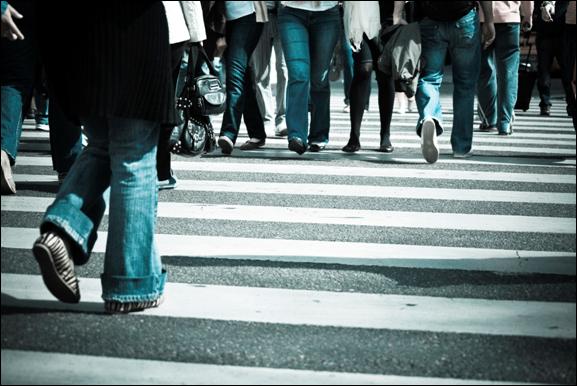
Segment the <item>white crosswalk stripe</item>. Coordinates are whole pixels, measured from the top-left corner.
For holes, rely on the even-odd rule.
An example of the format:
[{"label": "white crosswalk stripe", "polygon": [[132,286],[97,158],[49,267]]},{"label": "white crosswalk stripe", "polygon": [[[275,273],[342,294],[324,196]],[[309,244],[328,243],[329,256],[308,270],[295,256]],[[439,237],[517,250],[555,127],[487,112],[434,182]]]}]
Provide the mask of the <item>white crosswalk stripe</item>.
[{"label": "white crosswalk stripe", "polygon": [[[221,157],[219,153],[193,159],[174,157],[172,167],[178,178],[177,189],[159,194],[157,245],[170,274],[163,306],[124,318],[104,317],[99,275],[107,241],[107,218],[98,233],[91,263],[79,268],[82,303],[73,306],[56,301],[43,285],[30,252],[42,214],[53,199],[58,180],[52,170],[47,133],[34,130],[33,122],[25,121],[21,152],[13,171],[19,194],[2,197],[2,383],[101,383],[105,372],[105,383],[292,384],[440,384],[573,383],[576,371],[562,360],[575,363],[576,313],[574,298],[576,211],[575,133],[562,107],[553,107],[553,118],[541,119],[530,112],[517,114],[514,136],[503,138],[491,133],[475,133],[474,158],[459,160],[451,158],[450,130],[441,137],[441,160],[430,166],[420,157],[420,143],[414,132],[416,113],[393,116],[393,154],[374,153],[379,144],[378,109],[373,103],[361,130],[362,151],[351,156],[341,152],[350,131],[348,115],[337,111],[343,96],[332,96],[331,140],[327,151],[298,157],[286,149],[286,138],[267,138],[266,148],[245,153],[236,148],[232,157]],[[121,348],[122,335],[135,337],[148,326],[156,333],[147,349]],[[163,346],[163,335],[175,335],[183,347]],[[543,348],[559,367],[543,362],[536,347]],[[239,332],[239,341],[229,342],[222,331]],[[92,325],[102,334],[100,339],[82,331]],[[440,353],[438,359],[421,354],[422,349]],[[44,326],[64,321],[71,329]],[[354,343],[342,343],[356,334],[364,336]],[[237,145],[248,139],[243,126]],[[450,108],[445,115],[448,130],[451,124]],[[313,344],[315,336],[329,337]],[[432,361],[422,368],[423,357]],[[213,125],[220,127],[220,116]]]},{"label": "white crosswalk stripe", "polygon": [[[476,231],[556,233],[575,233],[576,219],[548,217],[512,216],[419,212],[384,211],[353,209],[299,208],[293,207],[230,205],[205,205],[193,203],[160,202],[158,208],[158,218],[201,219],[215,220],[321,224],[413,228],[442,229],[456,229]],[[2,200],[2,210],[10,208],[14,211],[43,213],[52,202],[52,198],[7,197]]]},{"label": "white crosswalk stripe", "polygon": [[[543,203],[560,204],[576,204],[575,195],[568,193],[530,192],[522,192],[491,190],[459,189],[445,189],[398,187],[375,186],[369,185],[346,185],[314,184],[266,183],[235,181],[185,180],[180,180],[176,190],[189,191],[224,192],[250,193],[261,194],[311,195],[322,196],[359,197],[400,198],[422,200],[439,200],[505,202]],[[26,183],[41,182],[56,182],[58,177],[49,175],[28,175],[18,174],[13,176],[16,182]]]},{"label": "white crosswalk stripe", "polygon": [[[482,271],[551,273],[565,275],[575,275],[575,252],[512,250],[481,248],[447,247],[348,242],[248,238],[213,236],[201,236],[157,234],[157,244],[162,256],[194,256],[198,257],[252,260],[270,260],[280,262],[343,264],[351,266],[386,266],[424,268],[478,270]],[[2,248],[28,249],[38,235],[38,229],[2,227]],[[93,252],[105,253],[107,234],[101,231]]]},{"label": "white crosswalk stripe", "polygon": [[[567,338],[575,338],[575,303],[531,302],[466,299],[349,293],[221,286],[192,286],[188,284],[169,283],[165,291],[167,299],[161,308],[146,310],[143,314],[147,315],[270,323],[328,326],[354,328],[385,329],[444,332]],[[42,280],[38,276],[2,274],[3,293],[22,301],[54,301],[51,295],[42,285]],[[83,295],[88,303],[100,303],[100,281],[96,279],[83,279]],[[65,309],[82,310],[82,305],[57,304]],[[557,325],[557,329],[549,329],[553,325]]]},{"label": "white crosswalk stripe", "polygon": [[[106,374],[107,381],[111,384],[187,384],[220,385],[248,384],[253,385],[275,385],[296,384],[319,385],[406,385],[410,384],[429,385],[504,385],[513,384],[518,385],[523,383],[512,383],[443,378],[410,377],[352,373],[268,368],[214,365],[156,361],[137,359],[115,358],[8,350],[2,350],[2,380],[21,379],[23,384],[33,384],[41,379],[47,384],[55,384],[64,379],[74,379],[76,384],[99,384],[102,380],[102,374]],[[26,364],[30,363],[36,364],[31,370]],[[74,362],[74,367],[66,365]]]}]

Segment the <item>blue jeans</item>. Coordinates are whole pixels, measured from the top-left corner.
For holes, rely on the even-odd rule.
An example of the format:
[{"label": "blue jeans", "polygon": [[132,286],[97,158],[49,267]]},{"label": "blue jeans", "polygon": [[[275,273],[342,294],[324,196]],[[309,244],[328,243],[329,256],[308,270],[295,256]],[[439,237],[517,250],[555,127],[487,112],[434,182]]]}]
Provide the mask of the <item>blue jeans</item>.
[{"label": "blue jeans", "polygon": [[96,233],[104,212],[103,192],[110,186],[109,226],[103,274],[101,278],[104,300],[125,302],[155,300],[162,294],[166,278],[154,240],[157,204],[157,192],[156,153],[160,126],[153,122],[131,119],[109,118],[95,118],[85,120],[85,130],[88,137],[88,145],[80,155],[63,184],[54,202],[46,211],[41,228],[42,233],[55,226],[68,235],[73,242],[73,257],[76,264],[82,264],[86,262],[96,239]]},{"label": "blue jeans", "polygon": [[444,22],[436,21],[426,18],[420,22],[422,45],[422,68],[417,90],[416,99],[419,115],[419,121],[417,127],[417,133],[420,137],[422,121],[427,118],[433,118],[437,126],[437,135],[441,135],[443,131],[442,116],[440,101],[440,88],[443,78],[445,58],[449,51],[452,60],[453,80],[454,84],[453,99],[454,116],[451,137],[452,148],[455,153],[464,154],[470,151],[472,147],[474,112],[474,101],[480,68],[481,42],[479,19],[475,9],[455,22]]},{"label": "blue jeans", "polygon": [[36,106],[36,111],[35,118],[36,124],[44,124],[49,125],[49,101],[48,96],[46,93],[39,90],[34,90],[34,98]]},{"label": "blue jeans", "polygon": [[24,92],[21,88],[13,86],[1,86],[1,93],[2,108],[1,115],[1,149],[6,152],[12,165],[14,164],[17,155],[18,147],[22,130],[22,112],[24,96]]},{"label": "blue jeans", "polygon": [[487,126],[496,126],[499,132],[508,132],[512,121],[514,107],[517,99],[519,58],[520,50],[519,45],[520,23],[500,23],[495,25],[496,35],[494,43],[488,48],[482,51],[481,60],[481,69],[478,86],[478,100],[482,111],[481,118]]},{"label": "blue jeans", "polygon": [[227,21],[226,36],[227,46],[225,63],[226,69],[226,82],[227,104],[224,112],[220,136],[227,135],[235,144],[239,131],[241,118],[243,114],[249,137],[262,139],[266,138],[264,123],[257,104],[256,96],[251,79],[251,72],[248,68],[251,56],[258,43],[264,24],[256,22],[256,14],[252,14],[232,21]]},{"label": "blue jeans", "polygon": [[281,7],[279,11],[279,29],[288,70],[287,105],[287,112],[286,119],[288,131],[288,139],[297,138],[301,139],[306,146],[307,143],[309,98],[312,103],[310,133],[308,137],[308,142],[328,144],[330,125],[330,87],[328,74],[331,60],[335,46],[341,32],[339,8],[335,7],[321,12],[316,12],[287,7]]}]

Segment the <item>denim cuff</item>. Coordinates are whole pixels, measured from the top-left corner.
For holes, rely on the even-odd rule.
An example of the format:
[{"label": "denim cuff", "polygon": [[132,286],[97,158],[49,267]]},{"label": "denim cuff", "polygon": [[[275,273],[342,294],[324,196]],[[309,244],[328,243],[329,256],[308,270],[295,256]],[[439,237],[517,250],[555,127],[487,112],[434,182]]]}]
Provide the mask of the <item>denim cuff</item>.
[{"label": "denim cuff", "polygon": [[131,302],[144,301],[152,301],[158,299],[163,293],[167,276],[167,272],[163,269],[160,275],[152,275],[144,277],[112,276],[101,275],[101,281],[103,292],[102,298],[106,301]]},{"label": "denim cuff", "polygon": [[[429,117],[434,121],[435,123],[437,136],[439,136],[443,134],[444,130],[442,124],[438,119],[434,117]],[[419,137],[421,137],[421,134],[423,121],[428,118],[424,118],[419,121],[417,127],[416,132]]]},{"label": "denim cuff", "polygon": [[[50,225],[56,226],[66,234],[75,244],[75,253],[72,254],[73,259],[76,264],[83,264],[88,258],[96,240],[96,234],[92,220],[75,206],[69,203],[65,200],[59,200],[50,206],[47,210],[40,228],[41,232],[45,232]],[[78,256],[79,252],[83,256]]]}]

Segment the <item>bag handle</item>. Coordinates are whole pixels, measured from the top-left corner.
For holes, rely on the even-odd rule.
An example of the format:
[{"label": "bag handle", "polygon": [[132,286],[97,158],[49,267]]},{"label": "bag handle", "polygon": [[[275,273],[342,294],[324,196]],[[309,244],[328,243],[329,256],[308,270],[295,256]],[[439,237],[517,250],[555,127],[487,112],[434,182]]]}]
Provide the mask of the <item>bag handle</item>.
[{"label": "bag handle", "polygon": [[529,48],[528,52],[526,56],[526,60],[525,60],[524,64],[527,65],[530,63],[530,59],[533,46],[532,42],[531,44],[530,42],[531,32],[527,32],[525,36],[525,44],[529,46]]},{"label": "bag handle", "polygon": [[199,48],[199,57],[196,66],[190,66],[190,59],[193,55],[193,43],[189,47],[189,62],[187,66],[187,79],[191,81],[195,78],[194,69],[196,69],[198,65],[202,64],[201,59],[206,63],[210,74],[216,77],[220,76],[219,75],[214,66],[212,62],[209,58],[202,44],[195,45]]}]

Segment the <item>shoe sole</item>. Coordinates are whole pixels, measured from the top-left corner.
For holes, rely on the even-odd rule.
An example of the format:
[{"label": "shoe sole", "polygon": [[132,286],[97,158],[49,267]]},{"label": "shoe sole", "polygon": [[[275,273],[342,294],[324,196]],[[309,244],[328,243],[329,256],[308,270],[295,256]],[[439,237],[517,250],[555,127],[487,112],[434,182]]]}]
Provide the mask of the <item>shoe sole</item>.
[{"label": "shoe sole", "polygon": [[225,139],[221,139],[219,138],[217,143],[218,143],[219,148],[220,147],[223,154],[229,155],[231,154],[233,150],[233,146],[227,141]]},{"label": "shoe sole", "polygon": [[35,258],[39,265],[44,283],[50,292],[59,300],[66,303],[78,303],[80,300],[80,294],[75,292],[69,288],[65,281],[61,277],[56,268],[52,254],[48,248],[43,244],[39,243],[35,243],[32,250]]},{"label": "shoe sole", "polygon": [[157,185],[159,191],[162,190],[174,190],[176,188],[176,184],[167,184],[165,185]]},{"label": "shoe sole", "polygon": [[141,312],[152,308],[156,308],[163,304],[164,300],[164,295],[162,295],[157,299],[152,301],[132,302],[124,303],[108,301],[105,301],[105,312],[109,314],[126,314],[136,312]]},{"label": "shoe sole", "polygon": [[386,153],[390,153],[394,152],[395,147],[391,144],[387,145],[381,145],[377,150],[377,152]]},{"label": "shoe sole", "polygon": [[423,124],[421,136],[422,138],[422,153],[426,161],[431,164],[437,162],[439,155],[439,150],[435,142],[436,134],[436,127],[434,122],[428,121]]},{"label": "shoe sole", "polygon": [[1,190],[2,194],[16,194],[16,188],[15,183],[13,179],[10,163],[7,156],[3,156],[1,162],[2,175],[1,176]]}]

